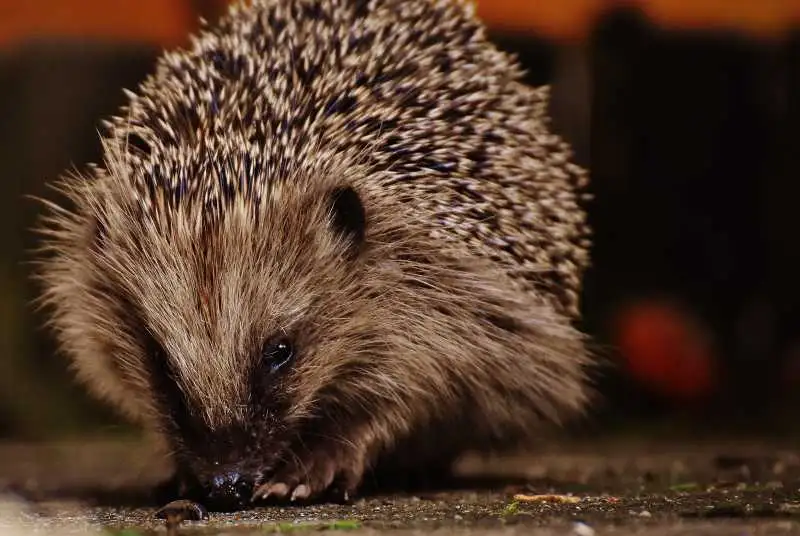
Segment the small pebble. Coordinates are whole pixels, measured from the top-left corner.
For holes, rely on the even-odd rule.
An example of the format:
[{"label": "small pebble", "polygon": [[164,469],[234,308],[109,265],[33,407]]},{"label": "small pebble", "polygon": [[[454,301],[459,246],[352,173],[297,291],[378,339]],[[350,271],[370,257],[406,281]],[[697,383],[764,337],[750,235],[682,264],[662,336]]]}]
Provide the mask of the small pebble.
[{"label": "small pebble", "polygon": [[595,530],[587,524],[580,522],[576,522],[573,526],[573,536],[595,536]]}]

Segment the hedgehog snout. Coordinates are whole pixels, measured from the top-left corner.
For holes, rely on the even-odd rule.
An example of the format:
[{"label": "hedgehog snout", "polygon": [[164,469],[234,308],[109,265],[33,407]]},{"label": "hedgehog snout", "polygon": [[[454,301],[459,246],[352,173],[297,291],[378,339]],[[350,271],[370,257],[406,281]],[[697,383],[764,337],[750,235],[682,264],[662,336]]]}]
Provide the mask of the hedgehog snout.
[{"label": "hedgehog snout", "polygon": [[273,440],[271,432],[275,427],[270,427],[270,432],[260,432],[247,425],[231,425],[227,427],[221,427],[202,435],[190,435],[180,442],[180,458],[179,465],[183,467],[183,473],[189,476],[192,497],[212,511],[235,511],[249,508],[254,490],[262,481],[265,475],[271,473],[280,453],[285,447],[285,442]]},{"label": "hedgehog snout", "polygon": [[221,511],[230,511],[244,509],[249,504],[256,477],[233,470],[224,470],[213,474],[207,479],[203,485],[206,505],[212,510]]}]

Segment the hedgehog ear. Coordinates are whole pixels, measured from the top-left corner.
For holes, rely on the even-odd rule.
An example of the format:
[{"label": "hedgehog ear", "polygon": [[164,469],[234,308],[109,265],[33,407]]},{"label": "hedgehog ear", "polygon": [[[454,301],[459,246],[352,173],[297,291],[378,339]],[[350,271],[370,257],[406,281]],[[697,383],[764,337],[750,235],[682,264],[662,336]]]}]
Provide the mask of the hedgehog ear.
[{"label": "hedgehog ear", "polygon": [[359,194],[351,187],[345,186],[334,189],[330,195],[330,209],[334,231],[338,233],[351,242],[354,249],[358,249],[364,240],[366,229],[366,213]]}]

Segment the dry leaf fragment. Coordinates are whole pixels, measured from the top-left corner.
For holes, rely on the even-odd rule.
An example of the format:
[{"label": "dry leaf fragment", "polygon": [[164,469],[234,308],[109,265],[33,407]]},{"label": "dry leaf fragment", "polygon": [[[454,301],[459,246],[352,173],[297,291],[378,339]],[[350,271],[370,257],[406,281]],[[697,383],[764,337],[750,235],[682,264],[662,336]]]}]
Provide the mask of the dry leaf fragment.
[{"label": "dry leaf fragment", "polygon": [[580,497],[570,496],[572,495],[548,494],[533,495],[517,494],[513,496],[514,500],[522,502],[545,502],[568,503],[577,503],[581,501]]}]

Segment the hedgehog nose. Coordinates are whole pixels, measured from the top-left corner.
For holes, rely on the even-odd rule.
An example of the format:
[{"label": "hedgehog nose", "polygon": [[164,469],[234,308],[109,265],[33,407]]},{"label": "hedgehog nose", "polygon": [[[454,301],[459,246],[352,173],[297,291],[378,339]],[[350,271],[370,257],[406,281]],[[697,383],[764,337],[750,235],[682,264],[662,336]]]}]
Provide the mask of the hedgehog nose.
[{"label": "hedgehog nose", "polygon": [[224,473],[215,475],[209,480],[207,488],[207,503],[209,508],[218,511],[233,511],[243,509],[248,505],[254,483],[253,480],[242,475],[236,471],[229,471]]}]

